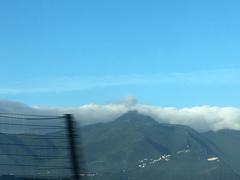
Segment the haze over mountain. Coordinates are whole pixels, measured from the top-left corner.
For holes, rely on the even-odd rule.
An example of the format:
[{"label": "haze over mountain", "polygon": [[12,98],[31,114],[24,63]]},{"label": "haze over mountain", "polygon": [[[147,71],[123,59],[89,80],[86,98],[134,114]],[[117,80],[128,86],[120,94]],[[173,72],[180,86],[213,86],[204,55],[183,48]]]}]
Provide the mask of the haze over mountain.
[{"label": "haze over mountain", "polygon": [[82,125],[86,125],[95,123],[100,122],[109,122],[117,118],[130,110],[136,110],[141,113],[147,115],[151,116],[159,122],[173,124],[177,124],[186,125],[191,127],[200,132],[205,132],[210,130],[214,131],[224,129],[231,129],[240,130],[240,108],[234,107],[200,106],[185,108],[163,107],[154,106],[150,105],[146,105],[138,103],[137,99],[133,97],[127,97],[122,100],[118,102],[105,104],[90,104],[82,105],[78,107],[48,107],[30,106],[17,102],[8,101],[0,100],[0,112],[21,113],[57,115],[61,115],[66,113],[70,113],[74,114],[76,118]]}]

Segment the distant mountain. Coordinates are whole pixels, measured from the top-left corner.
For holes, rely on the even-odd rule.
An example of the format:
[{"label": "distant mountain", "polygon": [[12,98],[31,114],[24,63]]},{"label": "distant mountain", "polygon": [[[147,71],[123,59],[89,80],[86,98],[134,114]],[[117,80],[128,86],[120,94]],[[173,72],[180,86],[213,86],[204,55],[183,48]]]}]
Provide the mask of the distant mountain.
[{"label": "distant mountain", "polygon": [[220,148],[223,153],[222,152],[222,157],[229,166],[236,172],[240,175],[240,131],[225,129],[226,130],[222,130],[215,132],[211,131],[206,133],[204,133],[205,137],[212,141],[214,143]]},{"label": "distant mountain", "polygon": [[130,111],[112,122],[103,124],[104,123],[87,126],[82,129],[82,136],[84,141],[83,145],[88,168],[98,174],[99,179],[146,179],[151,180],[162,179],[166,180],[169,179],[173,180],[178,179],[240,179],[238,175],[221,159],[222,153],[220,149],[203,135],[188,127],[179,125],[160,124],[150,117],[140,114],[135,111]]},{"label": "distant mountain", "polygon": [[[87,172],[91,172],[95,175],[87,178],[91,180],[124,180],[128,179],[137,180],[156,180],[160,179],[169,180],[177,180],[181,179],[188,180],[236,180],[240,179],[238,168],[239,162],[237,157],[234,161],[234,156],[237,156],[237,150],[234,150],[233,145],[240,149],[240,143],[236,142],[240,136],[240,132],[227,131],[199,133],[189,127],[180,125],[160,124],[151,117],[140,114],[136,111],[130,111],[111,122],[105,123],[100,123],[82,127],[80,131],[82,138],[82,147],[87,167]],[[0,133],[0,142],[8,144],[14,143],[20,146],[0,145],[1,163],[20,164],[25,162],[39,166],[37,173],[41,175],[51,175],[68,176],[71,171],[64,169],[42,169],[41,167],[48,166],[67,167],[71,165],[67,159],[55,158],[42,158],[42,156],[50,156],[68,157],[68,149],[63,150],[59,150],[58,147],[66,146],[66,140],[50,138],[64,136],[65,132],[61,131],[45,135],[21,134],[12,135]],[[3,166],[0,170],[1,174],[8,172],[16,172],[26,174],[35,172],[34,168],[29,167],[25,168],[20,166],[14,167]],[[32,157],[27,157],[8,156],[9,152],[11,154],[28,154]],[[42,149],[35,146],[37,138],[37,143],[49,148]],[[230,154],[234,152],[234,155]]]}]

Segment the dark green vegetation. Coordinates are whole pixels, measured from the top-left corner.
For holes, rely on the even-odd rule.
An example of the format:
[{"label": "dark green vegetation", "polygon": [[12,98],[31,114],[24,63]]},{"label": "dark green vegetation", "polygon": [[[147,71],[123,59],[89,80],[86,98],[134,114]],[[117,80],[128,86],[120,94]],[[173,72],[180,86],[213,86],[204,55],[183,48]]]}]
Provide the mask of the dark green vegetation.
[{"label": "dark green vegetation", "polygon": [[[240,155],[238,155],[240,148],[240,131],[223,130],[218,132],[199,133],[192,129],[186,126],[178,125],[160,124],[150,117],[142,115],[134,111],[128,113],[109,123],[100,123],[83,127],[81,129],[83,154],[86,162],[86,172],[93,173],[97,173],[92,177],[88,177],[88,179],[105,180],[124,180],[128,179],[145,180],[156,180],[160,179],[169,180],[177,180],[181,179],[188,180],[222,180],[229,180],[240,179],[240,170],[239,166]],[[72,172],[68,169],[64,169],[64,167],[70,167],[69,160],[62,158],[54,158],[54,156],[63,157],[68,157],[68,149],[59,149],[58,147],[66,147],[66,139],[55,139],[50,137],[64,136],[65,131],[44,135],[30,135],[32,134],[12,135],[0,134],[0,141],[8,144],[13,143],[23,144],[24,145],[12,147],[8,145],[3,145],[0,147],[1,159],[1,163],[16,164],[32,164],[36,167],[24,167],[18,166],[14,167],[4,166],[0,168],[1,174],[12,173],[16,173],[29,175],[29,173],[42,175],[55,176],[69,176]],[[29,157],[7,156],[3,154],[25,154],[32,155]],[[35,141],[38,137],[38,144],[49,148],[38,148],[33,146]],[[43,166],[53,167],[48,169]]]},{"label": "dark green vegetation", "polygon": [[230,130],[221,130],[217,132],[208,132],[204,134],[205,136],[206,137],[218,146],[221,150],[223,152],[222,157],[225,161],[234,171],[240,175],[240,131]]},{"label": "dark green vegetation", "polygon": [[104,124],[97,124],[86,127],[82,129],[83,143],[85,152],[85,156],[89,170],[99,173],[96,179],[146,179],[150,180],[163,179],[187,179],[191,180],[198,179],[240,179],[238,175],[228,166],[222,158],[224,154],[222,150],[203,135],[188,127],[179,125],[160,124],[150,117],[139,114],[136,112],[129,112],[112,122]]}]

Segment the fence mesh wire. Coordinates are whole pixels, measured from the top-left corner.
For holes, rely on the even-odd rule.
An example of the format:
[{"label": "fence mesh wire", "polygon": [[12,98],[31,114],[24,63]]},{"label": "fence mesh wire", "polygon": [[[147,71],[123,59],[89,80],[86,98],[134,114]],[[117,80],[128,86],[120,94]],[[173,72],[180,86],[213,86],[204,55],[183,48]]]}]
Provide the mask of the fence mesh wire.
[{"label": "fence mesh wire", "polygon": [[[22,177],[34,179],[60,179],[73,177],[71,157],[70,152],[68,130],[66,127],[66,121],[65,116],[51,116],[35,115],[0,113],[0,177],[9,176]],[[79,143],[76,143],[77,152],[80,151]],[[74,133],[75,138],[79,141],[79,137]]]}]

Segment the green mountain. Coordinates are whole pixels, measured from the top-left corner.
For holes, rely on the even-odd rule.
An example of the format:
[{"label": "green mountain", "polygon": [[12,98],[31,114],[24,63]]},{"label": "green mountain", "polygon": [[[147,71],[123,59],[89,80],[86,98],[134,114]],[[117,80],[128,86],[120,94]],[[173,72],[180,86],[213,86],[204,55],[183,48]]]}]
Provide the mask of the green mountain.
[{"label": "green mountain", "polygon": [[206,137],[218,146],[221,150],[223,152],[221,157],[222,157],[227,164],[236,172],[240,175],[240,165],[239,167],[240,157],[239,153],[240,151],[240,131],[225,129],[226,130],[222,130],[215,132],[211,131],[206,133],[204,133],[205,137]]},{"label": "green mountain", "polygon": [[[230,145],[236,145],[238,136],[238,132],[230,134],[221,132],[216,133],[212,132],[201,134],[189,127],[180,125],[161,124],[157,122],[151,117],[140,114],[135,111],[131,111],[111,122],[94,124],[82,127],[79,131],[81,134],[81,154],[83,154],[86,165],[85,170],[87,172],[93,173],[93,176],[86,178],[92,180],[124,180],[128,179],[137,180],[156,180],[160,179],[169,180],[177,180],[181,179],[188,180],[224,180],[226,179],[231,180],[240,179],[237,163],[240,162],[231,155],[233,151],[237,157],[236,151]],[[0,140],[1,144],[0,149],[0,174],[13,174],[45,176],[62,176],[67,177],[71,175],[69,156],[69,151],[65,135],[66,131],[57,131],[59,132],[49,133],[44,135],[30,134],[8,134],[0,133]],[[34,166],[22,166],[20,164],[30,164]],[[24,154],[27,156],[14,156],[17,154]],[[18,166],[7,166],[10,164]],[[233,142],[232,137],[236,138]],[[9,144],[16,144],[12,146]]]},{"label": "green mountain", "polygon": [[203,135],[188,127],[179,125],[160,124],[150,117],[142,115],[135,111],[131,111],[112,122],[103,124],[103,123],[87,126],[82,129],[83,145],[88,168],[90,170],[97,173],[96,179],[147,179],[151,180],[162,179],[192,179],[240,179],[228,165],[221,159],[222,153],[220,149],[211,142]]}]

